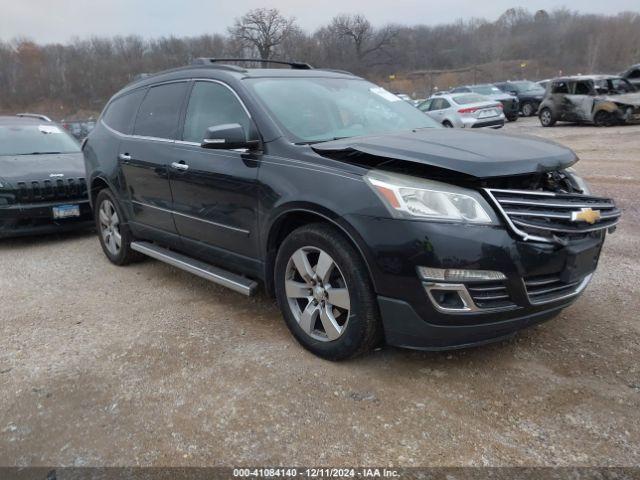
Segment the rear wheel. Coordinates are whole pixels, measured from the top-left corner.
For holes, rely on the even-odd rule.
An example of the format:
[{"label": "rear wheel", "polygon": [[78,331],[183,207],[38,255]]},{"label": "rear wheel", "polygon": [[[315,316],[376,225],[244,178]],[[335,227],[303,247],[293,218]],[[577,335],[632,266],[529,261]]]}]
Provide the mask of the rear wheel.
[{"label": "rear wheel", "polygon": [[447,120],[444,120],[446,121],[442,121],[444,122],[442,123],[444,127],[449,128],[453,128],[453,124]]},{"label": "rear wheel", "polygon": [[376,296],[365,265],[359,254],[345,237],[333,227],[323,224],[313,224],[301,227],[293,232],[284,240],[277,254],[275,269],[276,297],[288,327],[300,344],[318,356],[332,360],[339,360],[356,356],[372,349],[383,338]]},{"label": "rear wheel", "polygon": [[137,252],[133,251],[130,247],[133,237],[128,226],[123,222],[124,217],[112,192],[107,189],[103,189],[98,194],[96,198],[94,215],[101,245],[104,252],[108,259],[113,263],[117,265],[126,265],[143,256]]},{"label": "rear wheel", "polygon": [[529,102],[525,102],[522,106],[521,108],[523,116],[527,117],[531,116],[535,113],[533,105]]},{"label": "rear wheel", "polygon": [[551,127],[556,123],[556,119],[553,114],[550,108],[543,108],[539,113],[539,118],[540,122],[543,127]]}]

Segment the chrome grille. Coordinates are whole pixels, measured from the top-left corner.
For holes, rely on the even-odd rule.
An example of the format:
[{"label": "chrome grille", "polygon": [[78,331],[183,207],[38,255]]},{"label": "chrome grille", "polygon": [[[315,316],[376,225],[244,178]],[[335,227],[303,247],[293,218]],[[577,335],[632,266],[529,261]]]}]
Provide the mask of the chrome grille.
[{"label": "chrome grille", "polygon": [[27,181],[17,182],[16,187],[16,197],[18,202],[23,203],[32,203],[50,201],[80,199],[87,198],[87,193],[86,182],[84,178],[70,178],[50,180]]},{"label": "chrome grille", "polygon": [[476,306],[481,309],[488,308],[502,308],[509,307],[514,305],[507,290],[506,286],[503,281],[492,281],[490,282],[476,282],[467,284],[467,289]]},{"label": "chrome grille", "polygon": [[592,275],[591,274],[583,278],[569,282],[565,282],[561,280],[559,274],[549,275],[529,277],[523,279],[525,287],[530,303],[534,304],[538,304],[550,302],[573,296],[581,292],[587,285]]},{"label": "chrome grille", "polygon": [[[618,223],[621,213],[612,200],[588,195],[576,194],[562,194],[540,191],[485,189],[487,193],[514,232],[521,236],[525,240],[531,240],[562,243],[565,239],[582,237],[591,232],[598,231],[612,227]],[[599,212],[600,218],[592,224],[578,218],[589,209]]]}]

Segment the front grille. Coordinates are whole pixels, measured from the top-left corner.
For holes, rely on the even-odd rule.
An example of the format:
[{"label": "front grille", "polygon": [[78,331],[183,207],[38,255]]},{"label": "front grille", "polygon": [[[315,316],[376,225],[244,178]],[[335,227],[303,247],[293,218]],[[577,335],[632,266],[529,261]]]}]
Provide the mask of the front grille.
[{"label": "front grille", "polygon": [[545,303],[572,296],[580,292],[586,285],[590,276],[569,282],[563,282],[558,274],[553,275],[548,275],[529,277],[523,278],[525,287],[530,303],[535,304]]},{"label": "front grille", "polygon": [[45,180],[27,181],[17,182],[16,187],[16,198],[19,203],[34,203],[48,201],[83,199],[87,197],[87,190],[85,178],[79,178],[72,178]]},{"label": "front grille", "polygon": [[[526,240],[530,240],[563,243],[567,240],[581,238],[592,232],[598,231],[612,227],[618,223],[621,213],[613,201],[609,199],[579,194],[559,194],[550,192],[519,190],[486,189],[487,194],[493,201],[513,231]],[[599,219],[589,218],[593,210],[599,214]],[[593,223],[586,221],[591,219]]]},{"label": "front grille", "polygon": [[476,306],[481,309],[490,308],[504,308],[514,306],[506,287],[503,281],[492,281],[490,282],[476,282],[467,284],[467,289]]}]

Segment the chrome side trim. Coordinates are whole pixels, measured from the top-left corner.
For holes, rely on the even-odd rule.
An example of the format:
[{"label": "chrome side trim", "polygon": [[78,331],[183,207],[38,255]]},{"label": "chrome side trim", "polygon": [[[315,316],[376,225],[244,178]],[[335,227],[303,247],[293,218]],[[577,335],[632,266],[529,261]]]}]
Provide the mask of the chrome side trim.
[{"label": "chrome side trim", "polygon": [[523,287],[527,295],[528,300],[531,305],[539,305],[556,302],[568,299],[578,295],[586,288],[592,278],[594,274],[592,272],[582,280],[574,291],[568,294],[550,299],[539,301],[532,300],[529,294],[523,279]]},{"label": "chrome side trim", "polygon": [[224,286],[244,295],[249,296],[253,295],[257,290],[258,286],[257,282],[186,256],[157,246],[151,243],[145,242],[131,242],[131,249],[146,255],[220,285]]},{"label": "chrome side trim", "polygon": [[159,210],[168,213],[181,216],[212,225],[223,228],[235,231],[246,235],[250,235],[251,231],[215,222],[186,214],[169,209],[148,204],[140,201],[132,200],[131,203],[150,208]]}]

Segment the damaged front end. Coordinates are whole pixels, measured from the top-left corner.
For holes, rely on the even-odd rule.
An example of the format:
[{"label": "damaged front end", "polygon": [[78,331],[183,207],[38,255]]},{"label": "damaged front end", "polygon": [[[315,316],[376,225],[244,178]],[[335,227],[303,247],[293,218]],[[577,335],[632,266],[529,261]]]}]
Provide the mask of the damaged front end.
[{"label": "damaged front end", "polygon": [[595,98],[593,112],[594,124],[601,126],[608,126],[614,124],[640,124],[640,93],[628,93],[630,94],[610,95]]}]

